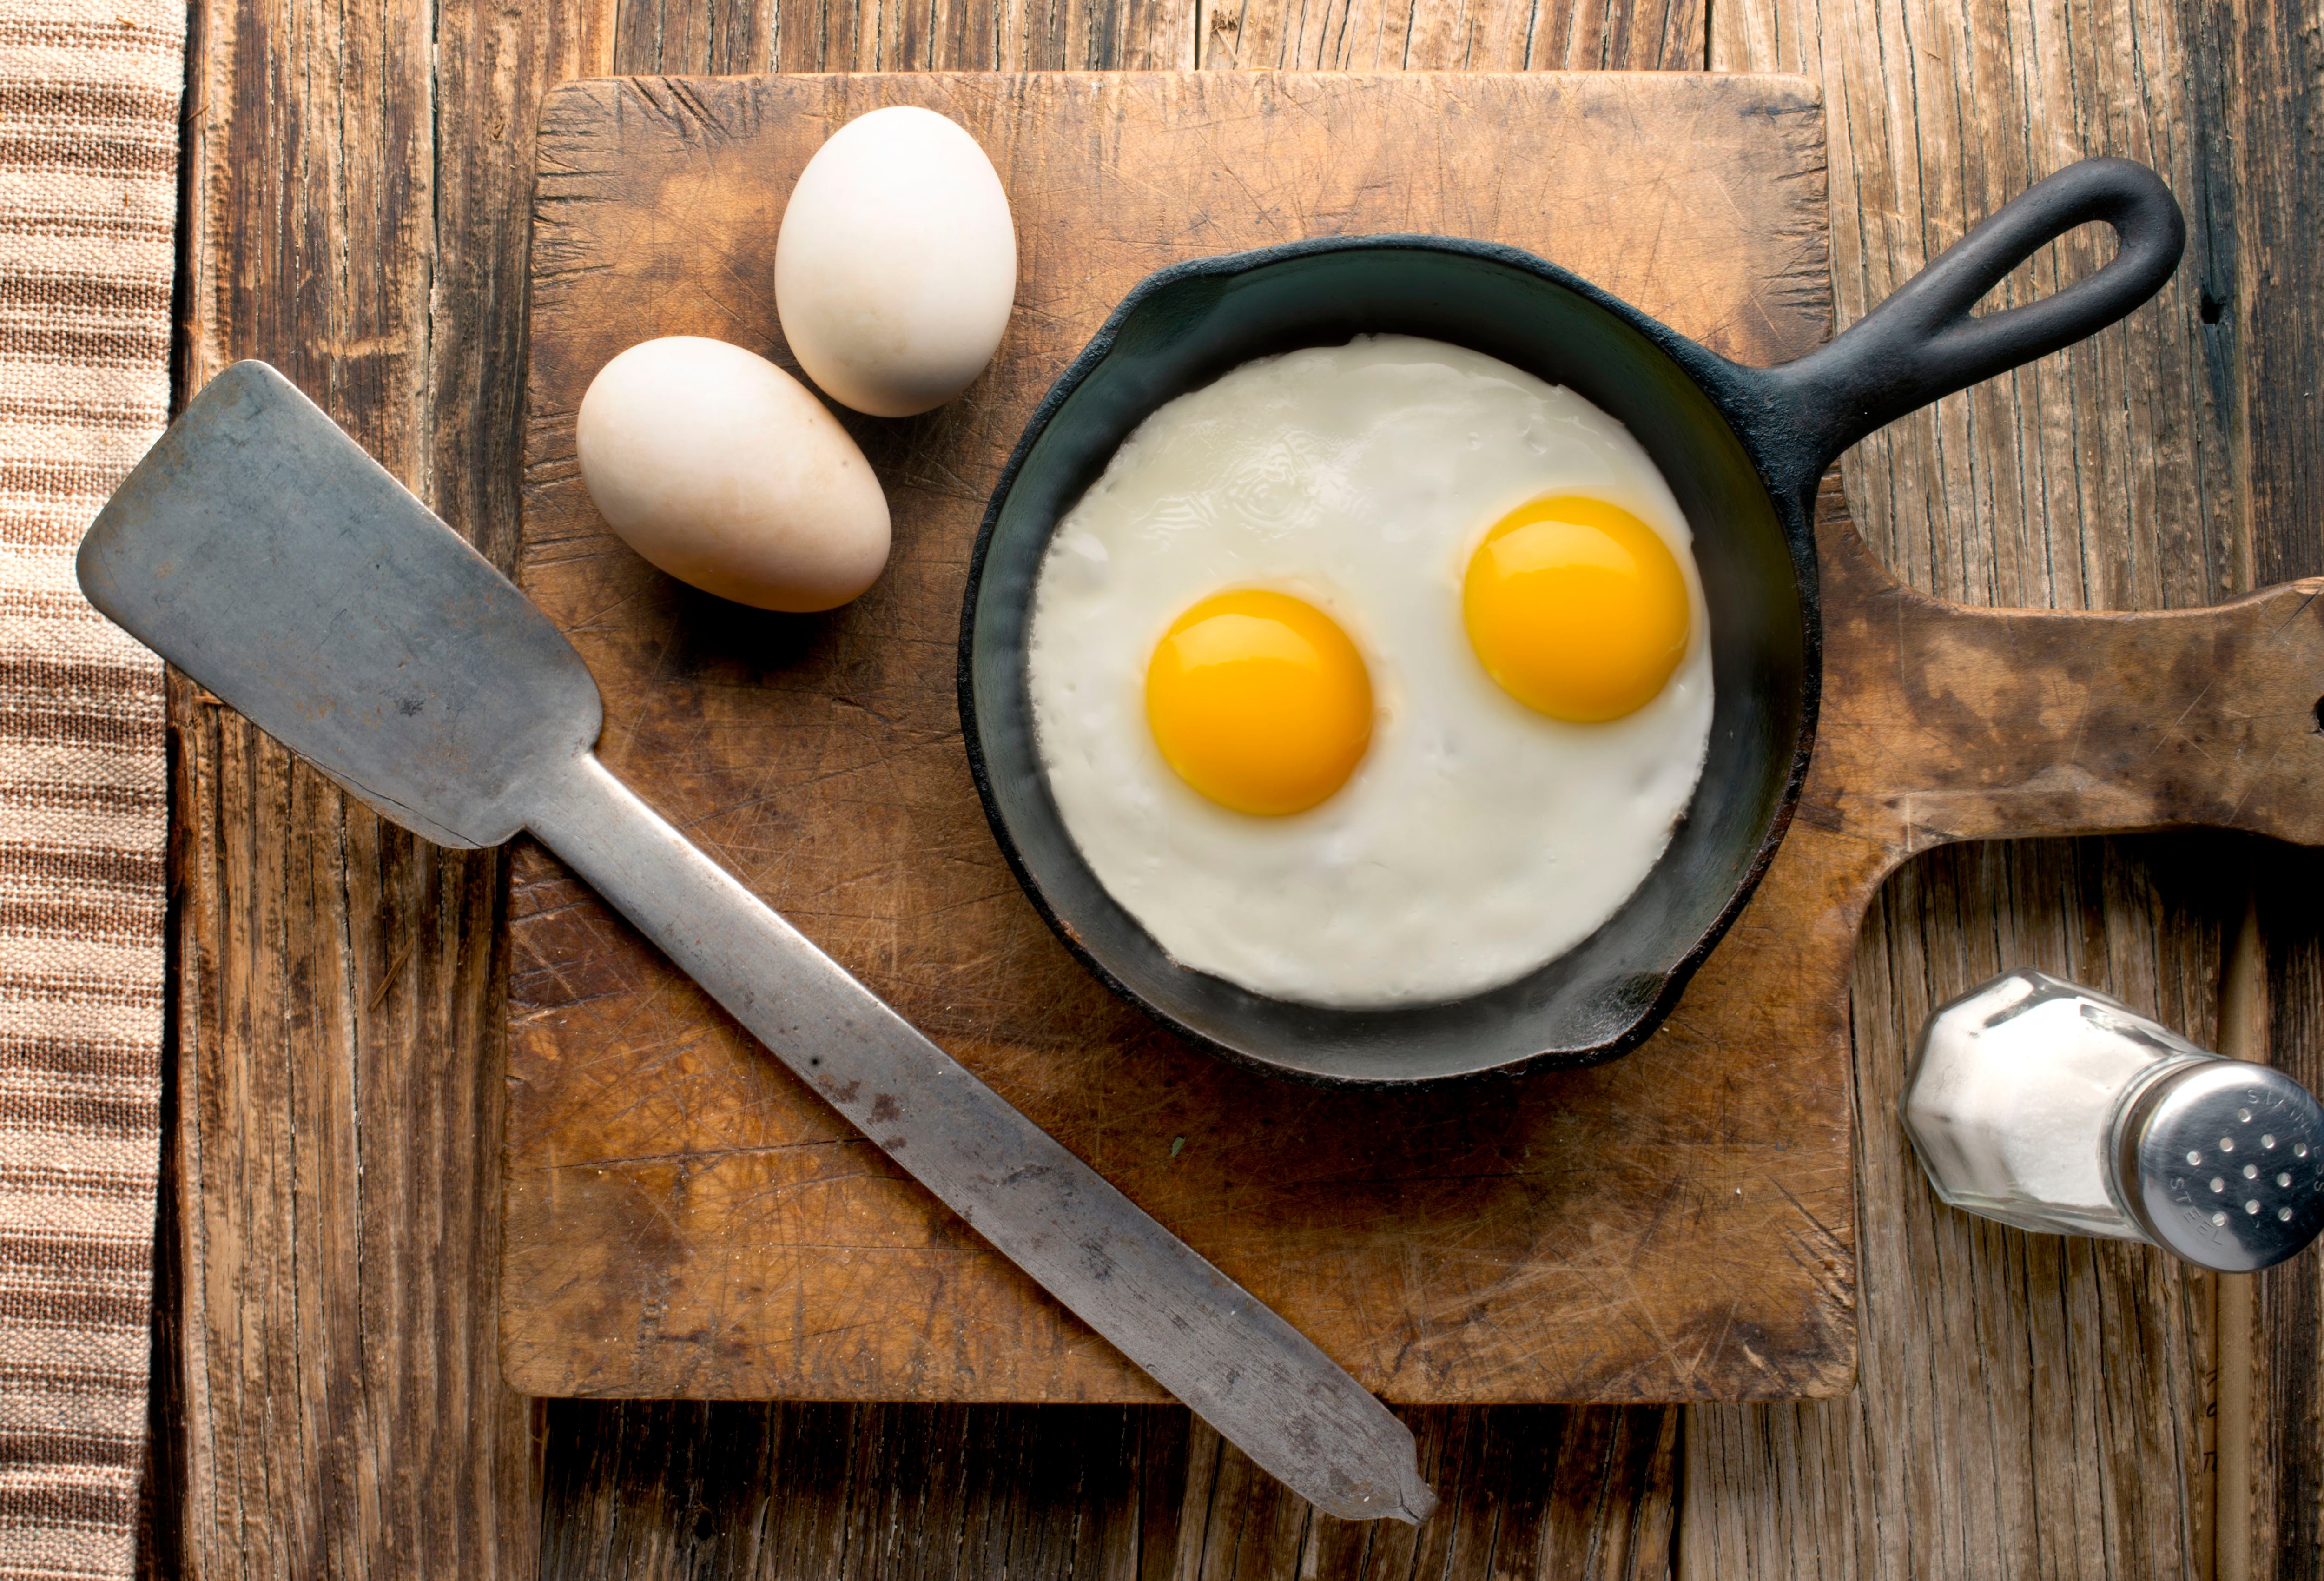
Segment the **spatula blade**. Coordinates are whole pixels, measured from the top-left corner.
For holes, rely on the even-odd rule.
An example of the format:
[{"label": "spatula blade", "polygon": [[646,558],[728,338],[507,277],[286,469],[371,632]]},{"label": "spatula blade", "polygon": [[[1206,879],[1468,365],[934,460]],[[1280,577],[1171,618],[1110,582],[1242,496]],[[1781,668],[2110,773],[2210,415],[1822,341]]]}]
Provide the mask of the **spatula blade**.
[{"label": "spatula blade", "polygon": [[539,781],[593,745],[603,724],[599,694],[581,659],[543,614],[274,368],[244,360],[214,378],[113,495],[82,543],[77,569],[91,604],[225,701],[401,826],[444,846],[499,845],[522,827]]}]

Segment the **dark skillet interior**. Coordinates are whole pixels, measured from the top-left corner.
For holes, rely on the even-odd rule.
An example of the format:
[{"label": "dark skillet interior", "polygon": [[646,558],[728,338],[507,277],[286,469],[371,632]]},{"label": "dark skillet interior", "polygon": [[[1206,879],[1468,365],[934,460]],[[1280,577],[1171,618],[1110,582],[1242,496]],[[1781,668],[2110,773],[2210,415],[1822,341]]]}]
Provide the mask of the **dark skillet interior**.
[{"label": "dark skillet interior", "polygon": [[[1141,286],[1044,403],[993,499],[970,581],[963,639],[964,710],[973,767],[997,835],[1029,892],[1066,942],[1112,986],[1165,1021],[1235,1057],[1313,1080],[1364,1083],[1422,1082],[1536,1061],[1572,1065],[1611,1056],[1642,1038],[1744,898],[1786,817],[1795,755],[1814,686],[1812,562],[1796,521],[1786,527],[1743,445],[1702,388],[1628,310],[1528,254],[1481,244],[1386,237],[1274,249],[1167,271]],[[1690,522],[1710,616],[1716,703],[1707,763],[1689,812],[1643,885],[1607,925],[1566,955],[1502,988],[1452,1002],[1388,1010],[1341,1011],[1275,1001],[1176,964],[1098,883],[1062,824],[1038,756],[1025,665],[1033,585],[1053,530],[1135,427],[1160,405],[1252,358],[1371,333],[1404,333],[1465,345],[1574,390],[1625,423],[1658,466]]]}]

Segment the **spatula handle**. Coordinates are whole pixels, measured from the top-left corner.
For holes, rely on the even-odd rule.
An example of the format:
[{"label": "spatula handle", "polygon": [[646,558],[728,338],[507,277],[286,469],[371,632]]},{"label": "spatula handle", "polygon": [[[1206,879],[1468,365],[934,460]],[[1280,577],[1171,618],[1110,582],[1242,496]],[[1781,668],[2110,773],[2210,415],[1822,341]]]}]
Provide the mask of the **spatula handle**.
[{"label": "spatula handle", "polygon": [[1422,1520],[1436,1502],[1419,1475],[1411,1431],[1312,1343],[1182,1242],[915,1029],[656,814],[592,755],[583,755],[547,792],[529,827],[822,1096],[1013,1262],[1254,1460],[1320,1508],[1342,1518]]}]

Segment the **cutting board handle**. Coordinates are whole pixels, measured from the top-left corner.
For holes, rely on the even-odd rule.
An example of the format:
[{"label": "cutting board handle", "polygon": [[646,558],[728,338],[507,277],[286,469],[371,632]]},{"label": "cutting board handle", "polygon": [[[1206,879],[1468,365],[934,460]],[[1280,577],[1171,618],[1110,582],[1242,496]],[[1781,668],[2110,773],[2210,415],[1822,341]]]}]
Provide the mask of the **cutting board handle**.
[{"label": "cutting board handle", "polygon": [[[1778,492],[1797,495],[1812,490],[1822,471],[1848,448],[1882,426],[1943,396],[2079,341],[2126,316],[2159,291],[2181,261],[2187,234],[2181,210],[2159,176],[2143,164],[2110,158],[2084,160],[2044,179],[1987,217],[1844,333],[1794,362],[1745,374],[1758,385],[1769,420],[1762,439],[1776,461]],[[2120,241],[2116,255],[2095,273],[2042,300],[1981,315],[1971,310],[2014,270],[2067,231],[2098,220],[2113,227]]]},{"label": "cutting board handle", "polygon": [[2153,613],[1966,608],[1902,587],[1873,558],[1837,504],[1829,489],[1818,534],[1824,587],[1827,678],[1815,764],[1798,817],[1876,841],[1896,859],[1950,840],[2209,827],[2240,829],[2307,846],[2324,845],[2324,579],[2282,584],[2218,606]]}]

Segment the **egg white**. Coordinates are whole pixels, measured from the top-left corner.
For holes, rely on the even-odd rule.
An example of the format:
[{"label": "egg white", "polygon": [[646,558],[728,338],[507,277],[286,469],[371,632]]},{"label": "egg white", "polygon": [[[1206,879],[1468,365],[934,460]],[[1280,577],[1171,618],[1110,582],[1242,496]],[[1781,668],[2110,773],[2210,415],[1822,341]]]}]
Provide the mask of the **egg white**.
[{"label": "egg white", "polygon": [[[1706,615],[1687,522],[1651,459],[1621,424],[1576,394],[1475,351],[1416,337],[1382,336],[1254,361],[1162,407],[1139,426],[1055,532],[1034,591],[1028,680],[1041,757],[1065,827],[1100,881],[1177,962],[1276,998],[1329,1006],[1375,1007],[1454,999],[1511,981],[1569,950],[1607,920],[1646,877],[1690,800],[1705,758],[1713,704]],[[1285,818],[1251,817],[1215,805],[1176,777],[1156,746],[1144,707],[1145,674],[1155,646],[1176,617],[1204,596],[1239,587],[1274,588],[1307,599],[1339,621],[1368,664],[1378,713],[1370,749],[1347,784],[1315,809]],[[1605,724],[1568,724],[1535,712],[1498,687],[1477,660],[1462,622],[1462,581],[1473,549],[1505,513],[1531,498],[1583,493],[1629,510],[1665,538],[1681,566],[1691,598],[1690,650],[1659,696],[1629,716]]]}]

